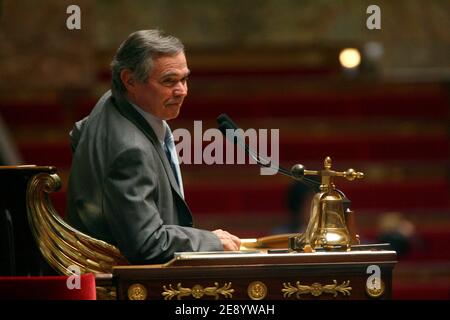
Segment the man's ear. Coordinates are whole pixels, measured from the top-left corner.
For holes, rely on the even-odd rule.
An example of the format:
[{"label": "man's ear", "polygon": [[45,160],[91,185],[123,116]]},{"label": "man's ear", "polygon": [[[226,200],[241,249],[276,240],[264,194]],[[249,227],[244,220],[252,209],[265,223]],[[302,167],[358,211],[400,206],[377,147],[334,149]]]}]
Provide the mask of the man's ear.
[{"label": "man's ear", "polygon": [[126,88],[128,92],[133,92],[135,87],[135,81],[133,75],[131,71],[127,69],[121,70],[120,77],[123,84]]}]

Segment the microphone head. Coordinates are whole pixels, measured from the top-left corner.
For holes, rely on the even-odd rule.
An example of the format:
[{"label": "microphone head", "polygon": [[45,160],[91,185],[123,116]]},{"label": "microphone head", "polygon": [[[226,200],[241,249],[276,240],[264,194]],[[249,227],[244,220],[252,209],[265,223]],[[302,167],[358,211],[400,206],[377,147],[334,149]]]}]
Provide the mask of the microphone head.
[{"label": "microphone head", "polygon": [[238,129],[238,127],[229,116],[223,113],[224,114],[220,114],[217,118],[217,121],[219,125],[220,125],[225,122],[227,122],[231,125],[232,129]]},{"label": "microphone head", "polygon": [[225,114],[223,113],[219,115],[216,120],[217,120],[217,122],[219,125],[224,122],[227,121],[228,121],[229,117]]}]

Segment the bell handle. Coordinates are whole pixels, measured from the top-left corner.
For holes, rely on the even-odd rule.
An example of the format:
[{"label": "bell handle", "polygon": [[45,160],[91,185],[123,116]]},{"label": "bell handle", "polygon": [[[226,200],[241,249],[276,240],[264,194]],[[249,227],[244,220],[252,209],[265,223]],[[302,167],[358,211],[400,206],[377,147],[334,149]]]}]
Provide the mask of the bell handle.
[{"label": "bell handle", "polygon": [[335,175],[341,177],[343,177],[350,181],[352,181],[356,179],[360,179],[364,178],[364,173],[355,171],[355,170],[351,168],[346,171],[342,172],[335,172]]}]

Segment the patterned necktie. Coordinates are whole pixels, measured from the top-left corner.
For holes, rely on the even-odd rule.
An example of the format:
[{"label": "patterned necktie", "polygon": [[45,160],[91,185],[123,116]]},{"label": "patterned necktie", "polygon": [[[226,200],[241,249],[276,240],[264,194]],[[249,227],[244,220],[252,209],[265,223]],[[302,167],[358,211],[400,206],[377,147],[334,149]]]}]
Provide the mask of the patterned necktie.
[{"label": "patterned necktie", "polygon": [[164,142],[164,150],[168,159],[175,177],[179,187],[181,194],[184,199],[184,194],[183,185],[179,163],[177,154],[174,142],[174,138],[171,130],[169,126],[166,123],[166,132]]}]

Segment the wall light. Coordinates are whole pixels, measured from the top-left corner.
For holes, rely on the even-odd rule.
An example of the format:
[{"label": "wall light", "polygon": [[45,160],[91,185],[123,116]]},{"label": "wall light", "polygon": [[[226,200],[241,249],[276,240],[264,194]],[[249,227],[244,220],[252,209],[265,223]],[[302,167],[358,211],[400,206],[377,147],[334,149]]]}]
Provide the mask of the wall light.
[{"label": "wall light", "polygon": [[355,68],[360,65],[361,61],[361,55],[358,49],[352,48],[346,48],[342,50],[341,51],[339,55],[339,60],[341,64],[344,68]]}]

